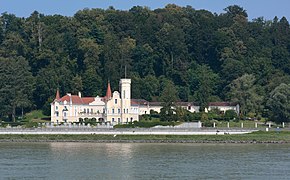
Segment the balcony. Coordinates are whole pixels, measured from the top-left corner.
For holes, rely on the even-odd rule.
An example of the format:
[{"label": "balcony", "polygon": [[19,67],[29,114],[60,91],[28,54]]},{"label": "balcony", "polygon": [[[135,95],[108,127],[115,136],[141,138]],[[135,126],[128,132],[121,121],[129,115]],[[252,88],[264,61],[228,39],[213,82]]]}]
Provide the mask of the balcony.
[{"label": "balcony", "polygon": [[79,117],[84,118],[102,118],[106,115],[103,113],[87,113],[82,112],[78,113]]}]

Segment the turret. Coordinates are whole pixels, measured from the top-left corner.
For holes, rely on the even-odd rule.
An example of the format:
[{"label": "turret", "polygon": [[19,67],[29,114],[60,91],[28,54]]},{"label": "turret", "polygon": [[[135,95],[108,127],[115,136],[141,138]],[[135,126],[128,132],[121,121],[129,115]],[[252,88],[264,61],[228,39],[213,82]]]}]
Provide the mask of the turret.
[{"label": "turret", "polygon": [[55,100],[59,100],[60,99],[60,95],[59,90],[58,88],[56,92]]},{"label": "turret", "polygon": [[106,100],[110,100],[112,98],[112,94],[109,80],[108,82],[107,89],[105,98]]},{"label": "turret", "polygon": [[131,101],[131,79],[122,79],[120,80],[120,84],[121,102],[121,107],[122,111],[121,116],[123,124],[125,122],[129,122],[130,120]]}]

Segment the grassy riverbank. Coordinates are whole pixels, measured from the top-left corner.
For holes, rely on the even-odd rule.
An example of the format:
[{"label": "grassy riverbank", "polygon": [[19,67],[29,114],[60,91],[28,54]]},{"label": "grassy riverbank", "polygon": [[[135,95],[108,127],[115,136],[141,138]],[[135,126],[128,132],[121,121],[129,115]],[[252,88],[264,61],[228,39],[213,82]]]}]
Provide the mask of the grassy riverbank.
[{"label": "grassy riverbank", "polygon": [[149,142],[156,142],[189,143],[290,143],[290,132],[286,131],[279,132],[264,132],[260,131],[249,134],[235,135],[118,135],[114,137],[113,135],[0,135],[0,142],[138,142],[142,143]]}]

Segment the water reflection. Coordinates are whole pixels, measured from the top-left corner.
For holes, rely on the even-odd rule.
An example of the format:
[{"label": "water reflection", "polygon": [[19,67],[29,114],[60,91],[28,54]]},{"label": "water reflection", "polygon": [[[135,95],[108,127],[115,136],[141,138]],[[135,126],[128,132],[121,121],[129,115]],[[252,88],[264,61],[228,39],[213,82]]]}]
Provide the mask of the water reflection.
[{"label": "water reflection", "polygon": [[[131,178],[131,173],[130,169],[132,169],[132,160],[133,156],[132,151],[132,144],[112,143],[113,144],[107,143],[102,144],[94,143],[50,143],[49,146],[55,160],[61,160],[60,164],[66,161],[69,162],[71,167],[73,163],[78,165],[76,166],[73,165],[73,169],[78,169],[79,173],[95,174],[94,177],[100,177],[100,174],[105,177],[112,178],[114,174],[123,174],[126,178]],[[112,159],[114,159],[114,163],[112,163]]]}]

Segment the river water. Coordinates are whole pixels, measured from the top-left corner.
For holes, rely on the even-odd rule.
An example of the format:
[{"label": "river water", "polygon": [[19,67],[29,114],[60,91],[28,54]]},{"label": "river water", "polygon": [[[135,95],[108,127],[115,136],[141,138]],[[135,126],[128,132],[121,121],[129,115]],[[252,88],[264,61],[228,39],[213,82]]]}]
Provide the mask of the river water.
[{"label": "river water", "polygon": [[0,143],[0,179],[103,179],[289,179],[290,175],[290,144],[173,144],[153,144],[123,143]]}]

